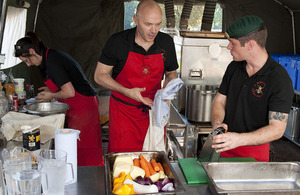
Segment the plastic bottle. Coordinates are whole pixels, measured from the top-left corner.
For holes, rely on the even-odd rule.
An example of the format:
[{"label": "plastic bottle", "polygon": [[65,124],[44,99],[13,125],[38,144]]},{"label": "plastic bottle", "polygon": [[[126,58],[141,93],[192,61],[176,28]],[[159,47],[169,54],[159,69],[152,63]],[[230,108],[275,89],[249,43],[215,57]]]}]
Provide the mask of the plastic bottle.
[{"label": "plastic bottle", "polygon": [[17,96],[13,96],[13,104],[12,111],[19,111],[18,98]]}]

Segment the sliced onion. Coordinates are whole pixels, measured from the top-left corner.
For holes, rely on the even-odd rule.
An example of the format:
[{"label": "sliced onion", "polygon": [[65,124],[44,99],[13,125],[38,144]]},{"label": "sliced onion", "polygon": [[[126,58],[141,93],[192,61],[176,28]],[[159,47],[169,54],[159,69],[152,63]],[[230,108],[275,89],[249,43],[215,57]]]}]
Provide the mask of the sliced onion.
[{"label": "sliced onion", "polygon": [[152,180],[150,178],[146,177],[144,179],[144,185],[149,185],[153,184]]},{"label": "sliced onion", "polygon": [[172,186],[171,186],[166,190],[170,192],[172,191],[175,191],[175,188]]},{"label": "sliced onion", "polygon": [[134,181],[140,184],[145,185],[145,181],[143,177],[141,176],[137,176],[139,177],[136,177]]},{"label": "sliced onion", "polygon": [[145,185],[151,185],[152,183],[151,179],[147,177],[143,178],[142,176],[140,176],[136,177],[136,179],[134,181],[140,184]]},{"label": "sliced onion", "polygon": [[175,190],[172,182],[165,184],[161,190],[162,191],[164,192],[173,191]]},{"label": "sliced onion", "polygon": [[161,191],[163,187],[162,183],[163,182],[158,181],[154,182],[154,186],[155,184],[160,192],[161,192]]},{"label": "sliced onion", "polygon": [[162,180],[162,184],[163,186],[169,183],[172,183],[171,179],[167,177]]}]

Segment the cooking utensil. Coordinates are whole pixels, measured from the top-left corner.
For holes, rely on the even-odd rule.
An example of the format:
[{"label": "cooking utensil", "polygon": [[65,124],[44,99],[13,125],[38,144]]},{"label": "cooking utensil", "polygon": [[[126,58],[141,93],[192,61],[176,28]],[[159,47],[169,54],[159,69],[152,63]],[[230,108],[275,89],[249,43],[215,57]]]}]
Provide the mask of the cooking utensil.
[{"label": "cooking utensil", "polygon": [[196,122],[208,122],[210,121],[211,109],[212,102],[216,94],[218,89],[218,85],[190,85],[186,86],[186,97],[185,116],[186,116],[188,120]]},{"label": "cooking utensil", "polygon": [[255,194],[300,194],[300,162],[203,162],[202,165],[209,179],[209,187],[213,194],[248,194],[246,195]]},{"label": "cooking utensil", "polygon": [[36,103],[28,105],[26,105],[23,107],[25,111],[26,111],[29,113],[38,115],[43,116],[45,116],[55,114],[66,113],[67,111],[70,107],[69,105],[65,103],[55,102],[44,102],[40,103]]},{"label": "cooking utensil", "polygon": [[217,162],[219,159],[220,155],[221,154],[216,152],[216,149],[212,148],[213,142],[213,137],[216,135],[225,133],[226,131],[223,127],[219,127],[216,129],[208,135],[207,139],[204,144],[199,156],[197,160],[199,163],[204,162]]}]

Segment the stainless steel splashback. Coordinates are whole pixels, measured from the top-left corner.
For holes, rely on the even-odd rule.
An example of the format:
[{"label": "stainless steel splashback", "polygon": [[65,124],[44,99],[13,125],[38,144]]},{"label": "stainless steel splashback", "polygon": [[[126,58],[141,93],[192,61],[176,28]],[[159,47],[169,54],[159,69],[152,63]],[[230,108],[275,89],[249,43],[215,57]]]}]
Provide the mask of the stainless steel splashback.
[{"label": "stainless steel splashback", "polygon": [[185,105],[186,94],[185,90],[187,85],[220,85],[223,76],[228,64],[232,61],[232,57],[229,50],[227,48],[228,43],[229,43],[227,39],[205,38],[196,38],[186,37],[174,36],[175,47],[179,65],[180,67],[180,78],[184,81],[184,85],[178,93],[177,98],[173,102],[173,103],[179,111],[179,112],[184,113]]}]

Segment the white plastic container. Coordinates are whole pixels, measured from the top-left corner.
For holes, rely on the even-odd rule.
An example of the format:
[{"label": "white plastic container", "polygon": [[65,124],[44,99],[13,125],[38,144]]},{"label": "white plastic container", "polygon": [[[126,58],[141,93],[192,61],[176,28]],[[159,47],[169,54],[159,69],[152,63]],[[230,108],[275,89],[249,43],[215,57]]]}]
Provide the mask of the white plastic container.
[{"label": "white plastic container", "polygon": [[16,93],[20,93],[24,92],[24,83],[25,79],[21,78],[17,78],[13,79],[13,80],[15,87],[15,89]]}]

